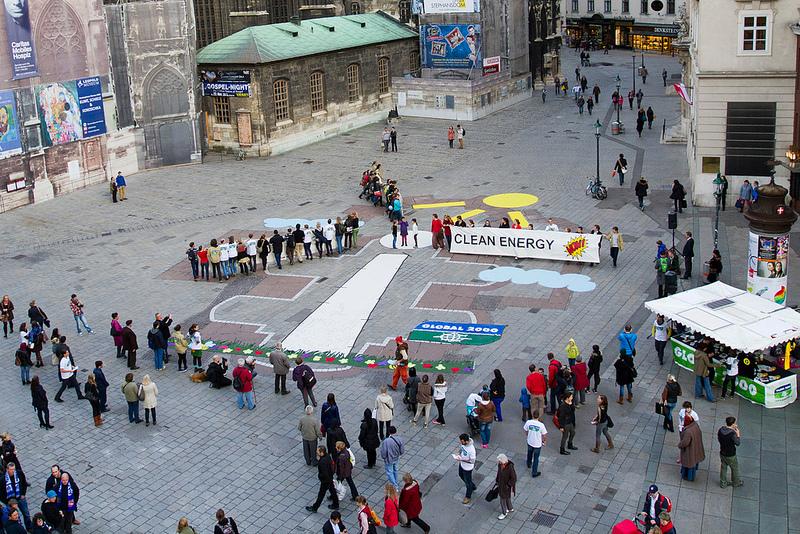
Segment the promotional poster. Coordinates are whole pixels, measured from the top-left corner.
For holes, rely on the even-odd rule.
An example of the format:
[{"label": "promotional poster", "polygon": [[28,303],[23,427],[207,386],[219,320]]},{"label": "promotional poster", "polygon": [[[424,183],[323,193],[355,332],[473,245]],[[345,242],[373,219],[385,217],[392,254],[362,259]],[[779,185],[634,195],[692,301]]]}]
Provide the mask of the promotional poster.
[{"label": "promotional poster", "polygon": [[80,118],[82,125],[82,138],[88,138],[104,134],[107,130],[106,128],[103,104],[101,81],[99,77],[91,77],[77,80],[76,82],[80,114]]},{"label": "promotional poster", "polygon": [[5,22],[9,55],[11,59],[12,73],[12,79],[21,79],[36,76],[38,72],[33,42],[31,34],[31,21],[30,21],[28,0],[4,0]]},{"label": "promotional poster", "polygon": [[202,70],[201,73],[203,96],[221,96],[250,97],[250,90],[251,76],[249,70],[222,71],[208,70]]},{"label": "promotional poster", "polygon": [[42,132],[44,146],[59,145],[104,134],[106,130],[102,99],[101,83],[98,76],[71,81],[59,82],[36,86],[36,95]]},{"label": "promotional poster", "polygon": [[484,227],[476,228],[467,228],[451,226],[452,241],[450,252],[455,253],[506,256],[522,258],[534,258],[591,263],[599,263],[599,252],[600,234],[581,234],[561,232]]},{"label": "promotional poster", "polygon": [[480,33],[481,29],[479,24],[460,24],[456,25],[442,24],[425,24],[420,29],[420,35],[422,55],[422,66],[426,68],[471,68],[481,65]]},{"label": "promotional poster", "polygon": [[0,159],[21,153],[22,151],[20,139],[18,118],[17,115],[14,95],[13,91],[0,91]]},{"label": "promotional poster", "polygon": [[788,283],[788,265],[789,233],[776,236],[758,235],[750,231],[749,236],[749,251],[747,291],[782,305],[786,303],[786,294]]}]

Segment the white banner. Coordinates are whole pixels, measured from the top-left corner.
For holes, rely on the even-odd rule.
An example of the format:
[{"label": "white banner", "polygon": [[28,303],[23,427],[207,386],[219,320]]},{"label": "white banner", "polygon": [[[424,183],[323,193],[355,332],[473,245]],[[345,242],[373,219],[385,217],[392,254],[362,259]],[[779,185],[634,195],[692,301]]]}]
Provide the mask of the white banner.
[{"label": "white banner", "polygon": [[467,228],[451,226],[452,242],[450,252],[455,253],[506,256],[524,258],[533,258],[590,263],[599,263],[599,244],[602,237],[600,234],[583,234],[547,231],[482,227],[476,228]]},{"label": "white banner", "polygon": [[412,12],[418,14],[462,13],[471,13],[480,11],[479,4],[479,0],[415,0],[412,4]]}]

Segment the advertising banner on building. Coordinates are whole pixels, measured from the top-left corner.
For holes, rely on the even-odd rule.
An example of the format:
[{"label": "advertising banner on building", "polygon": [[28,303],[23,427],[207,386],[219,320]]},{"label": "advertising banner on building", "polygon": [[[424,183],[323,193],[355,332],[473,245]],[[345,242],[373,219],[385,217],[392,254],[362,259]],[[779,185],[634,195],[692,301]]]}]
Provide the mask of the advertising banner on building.
[{"label": "advertising banner on building", "polygon": [[426,24],[421,27],[420,35],[422,55],[422,66],[426,68],[469,68],[481,66],[481,50],[480,33],[481,29],[479,24]]},{"label": "advertising banner on building", "polygon": [[560,232],[483,227],[477,228],[467,228],[451,226],[452,242],[450,252],[455,253],[505,256],[523,258],[535,258],[578,262],[595,263],[599,262],[599,252],[600,234],[583,234]]},{"label": "advertising banner on building", "polygon": [[45,146],[59,145],[103,134],[106,130],[102,99],[101,85],[99,76],[72,81],[58,82],[36,86],[36,97],[42,133],[42,141]]},{"label": "advertising banner on building", "polygon": [[788,281],[788,264],[789,234],[783,234],[775,236],[757,234],[750,231],[749,236],[749,252],[747,290],[750,292],[779,304],[784,305],[786,301],[786,296]]},{"label": "advertising banner on building", "polygon": [[480,12],[480,0],[412,0],[412,13],[417,14],[463,13]]},{"label": "advertising banner on building", "polygon": [[492,56],[494,57],[483,58],[483,76],[500,72],[500,64],[501,60],[500,56]]},{"label": "advertising banner on building", "polygon": [[19,129],[19,125],[16,110],[15,99],[13,91],[0,91],[0,159],[21,153],[22,152]]},{"label": "advertising banner on building", "polygon": [[3,0],[7,41],[12,69],[12,79],[29,78],[38,74],[35,54],[31,31],[29,12],[29,0]]},{"label": "advertising banner on building", "polygon": [[204,96],[221,96],[250,97],[250,92],[251,75],[249,70],[227,70],[223,71],[213,70],[201,70],[202,90]]}]

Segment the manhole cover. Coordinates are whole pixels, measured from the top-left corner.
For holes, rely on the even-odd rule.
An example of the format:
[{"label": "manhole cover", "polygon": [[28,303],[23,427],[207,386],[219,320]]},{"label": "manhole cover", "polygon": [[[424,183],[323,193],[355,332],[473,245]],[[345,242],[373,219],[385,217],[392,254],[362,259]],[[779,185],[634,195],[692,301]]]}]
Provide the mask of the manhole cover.
[{"label": "manhole cover", "polygon": [[537,510],[532,519],[533,522],[539,525],[548,527],[552,527],[558,519],[559,515],[553,514],[545,511]]},{"label": "manhole cover", "polygon": [[431,176],[426,176],[424,177],[423,178],[423,179],[427,180],[431,180],[434,178]]},{"label": "manhole cover", "polygon": [[306,160],[301,163],[307,164],[311,164],[315,161],[311,160]]}]

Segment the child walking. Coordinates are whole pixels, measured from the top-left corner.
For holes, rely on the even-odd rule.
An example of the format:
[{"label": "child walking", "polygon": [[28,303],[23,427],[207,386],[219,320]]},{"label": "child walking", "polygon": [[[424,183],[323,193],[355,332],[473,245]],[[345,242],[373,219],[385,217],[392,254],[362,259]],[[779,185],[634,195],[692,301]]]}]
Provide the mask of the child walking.
[{"label": "child walking", "polygon": [[401,216],[399,226],[400,224],[401,246],[405,247],[408,246],[407,240],[408,234],[408,223],[403,216],[402,218]]},{"label": "child walking", "polygon": [[527,421],[533,418],[531,412],[531,397],[526,387],[522,387],[520,396],[519,401],[522,406],[522,420]]}]

